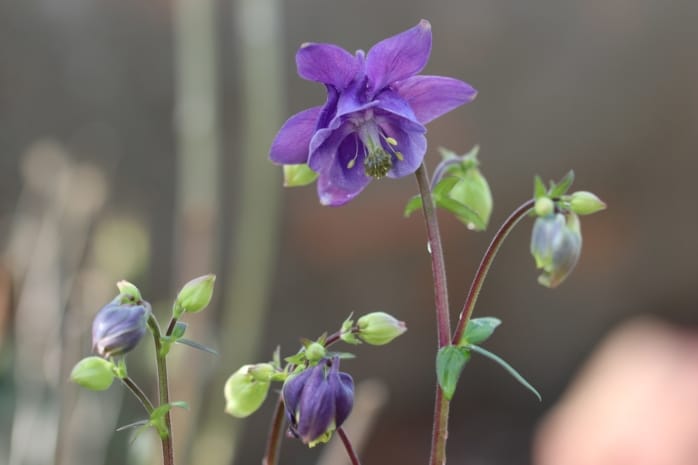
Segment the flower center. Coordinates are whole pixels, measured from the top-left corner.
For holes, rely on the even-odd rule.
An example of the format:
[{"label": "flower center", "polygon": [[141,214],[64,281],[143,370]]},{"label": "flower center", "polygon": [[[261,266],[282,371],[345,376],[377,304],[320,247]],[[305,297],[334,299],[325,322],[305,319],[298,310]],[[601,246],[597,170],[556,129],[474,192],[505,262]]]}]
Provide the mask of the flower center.
[{"label": "flower center", "polygon": [[[389,172],[393,165],[393,156],[401,162],[404,158],[402,153],[396,150],[398,143],[395,139],[386,135],[379,126],[372,122],[366,122],[360,126],[358,132],[359,138],[363,144],[365,149],[364,158],[364,167],[365,173],[375,179],[379,179],[385,176]],[[353,168],[358,154],[358,146],[356,155],[346,167]]]}]

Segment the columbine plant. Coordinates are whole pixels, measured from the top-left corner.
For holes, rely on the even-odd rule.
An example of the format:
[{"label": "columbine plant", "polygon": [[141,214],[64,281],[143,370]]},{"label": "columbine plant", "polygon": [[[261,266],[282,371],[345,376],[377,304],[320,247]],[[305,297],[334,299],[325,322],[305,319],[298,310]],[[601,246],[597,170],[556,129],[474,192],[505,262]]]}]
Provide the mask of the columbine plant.
[{"label": "columbine plant", "polygon": [[[183,344],[212,353],[216,351],[184,338],[186,324],[179,320],[187,313],[196,313],[207,307],[212,297],[215,276],[210,274],[195,279],[184,285],[174,301],[170,320],[164,334],[152,311],[150,304],[144,300],[136,286],[126,281],[117,282],[119,294],[96,314],[92,328],[92,347],[97,356],[86,357],[77,363],[71,373],[71,380],[81,386],[94,391],[108,390],[116,377],[136,397],[145,410],[148,418],[123,426],[119,430],[136,427],[141,431],[152,426],[161,438],[164,465],[174,465],[170,411],[173,407],[188,408],[185,401],[169,401],[169,391],[166,359],[173,343]],[[126,360],[127,353],[134,349],[149,330],[152,334],[155,348],[158,382],[158,402],[154,403],[150,398],[128,374]]]},{"label": "columbine plant", "polygon": [[[603,210],[606,205],[594,194],[583,191],[567,194],[574,178],[572,172],[547,187],[536,176],[533,197],[514,210],[495,234],[479,265],[454,329],[451,325],[445,266],[436,211],[438,207],[455,215],[469,230],[486,230],[493,205],[489,185],[479,169],[478,147],[462,156],[445,149],[431,179],[423,162],[427,148],[425,124],[475,98],[477,92],[463,81],[446,77],[417,75],[427,63],[432,43],[430,23],[422,19],[415,27],[375,44],[366,54],[358,50],[354,55],[333,44],[304,43],[295,56],[300,77],[326,85],[327,102],[292,116],[281,128],[271,145],[270,160],[283,166],[285,186],[300,186],[316,182],[321,205],[342,206],[360,194],[372,180],[415,175],[420,193],[408,201],[404,211],[405,217],[420,209],[424,215],[432,267],[438,344],[435,365],[437,383],[429,465],[445,465],[449,407],[459,378],[472,353],[481,354],[499,364],[540,399],[534,387],[501,358],[480,346],[491,336],[501,321],[494,317],[471,318],[484,280],[505,238],[525,216],[535,217],[530,250],[541,273],[539,283],[554,288],[568,277],[579,259],[582,242],[579,216]],[[311,447],[328,440],[337,431],[354,465],[360,462],[341,426],[351,411],[353,390],[352,377],[338,370],[342,353],[329,353],[326,348],[340,339],[350,343],[365,342],[381,346],[406,330],[404,324],[386,313],[378,312],[359,318],[355,324],[350,318],[334,335],[309,342],[282,367],[278,355],[269,363],[244,366],[230,377],[225,389],[228,413],[243,418],[261,406],[273,381],[283,382],[263,464],[276,465],[285,417],[289,433]]]}]

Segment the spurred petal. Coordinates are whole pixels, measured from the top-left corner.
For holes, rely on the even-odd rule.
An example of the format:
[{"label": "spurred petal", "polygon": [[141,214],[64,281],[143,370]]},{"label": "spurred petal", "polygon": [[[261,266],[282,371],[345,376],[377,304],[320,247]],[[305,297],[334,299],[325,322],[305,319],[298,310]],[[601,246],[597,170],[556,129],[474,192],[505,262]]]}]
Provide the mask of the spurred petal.
[{"label": "spurred petal", "polygon": [[425,124],[463,104],[471,102],[477,96],[477,91],[467,83],[453,78],[438,76],[414,76],[394,84],[395,90],[409,103],[419,122]]},{"label": "spurred petal", "polygon": [[306,43],[301,46],[296,55],[296,61],[298,74],[305,79],[332,85],[339,90],[343,90],[354,78],[359,69],[360,65],[357,59],[351,54],[342,48],[332,44],[312,43]]},{"label": "spurred petal", "polygon": [[313,136],[310,143],[310,154],[307,161],[308,165],[313,171],[320,172],[325,170],[330,164],[335,162],[336,158],[336,154],[340,145],[348,135],[355,131],[355,127],[349,122],[343,123],[337,129],[327,128],[317,130]]},{"label": "spurred petal", "polygon": [[317,121],[320,113],[321,107],[314,107],[298,113],[294,115],[286,121],[277,134],[272,144],[270,151],[270,159],[274,162],[280,164],[297,164],[306,163],[308,159],[310,141],[315,131]]},{"label": "spurred petal", "polygon": [[[401,154],[403,160],[399,160],[394,154],[392,159],[393,163],[392,167],[386,175],[391,178],[399,178],[414,173],[421,164],[424,158],[426,151],[427,143],[425,135],[425,129],[421,124],[393,116],[377,115],[376,121],[386,135],[398,141],[396,146],[390,146],[389,152],[396,151]],[[386,150],[389,148],[384,144]]]},{"label": "spurred petal", "polygon": [[391,83],[413,76],[423,69],[427,62],[430,54],[432,37],[430,23],[422,19],[415,27],[382,41],[373,46],[369,51],[366,58],[366,72],[369,78],[369,83],[372,91],[379,91]]},{"label": "spurred petal", "polygon": [[371,178],[366,175],[363,164],[365,148],[355,133],[344,138],[334,152],[330,159],[328,154],[317,153],[318,158],[329,158],[326,168],[321,171],[317,182],[317,188],[321,204],[328,206],[340,206],[348,202],[358,195],[370,182]]}]

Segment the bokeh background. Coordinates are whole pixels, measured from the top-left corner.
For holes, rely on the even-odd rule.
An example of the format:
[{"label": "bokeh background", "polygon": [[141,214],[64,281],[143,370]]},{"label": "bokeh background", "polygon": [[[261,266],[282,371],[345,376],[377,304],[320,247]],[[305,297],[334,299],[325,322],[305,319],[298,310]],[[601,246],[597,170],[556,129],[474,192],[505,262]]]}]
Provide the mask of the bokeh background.
[{"label": "bokeh background", "polygon": [[[434,383],[435,334],[430,271],[422,220],[401,217],[405,200],[417,191],[413,178],[375,182],[354,202],[339,209],[320,207],[312,187],[281,191],[281,171],[267,162],[267,149],[278,127],[290,114],[323,101],[323,88],[295,76],[294,52],[305,41],[333,42],[355,51],[429,18],[434,32],[433,52],[425,73],[460,77],[480,90],[477,100],[430,124],[428,164],[433,169],[439,144],[462,153],[479,143],[482,166],[496,199],[489,233],[471,233],[447,215],[441,216],[454,317],[458,311],[482,252],[499,222],[531,195],[533,175],[556,180],[573,167],[577,188],[596,192],[611,206],[607,212],[583,219],[584,250],[577,271],[558,290],[540,288],[528,247],[530,223],[524,223],[511,236],[494,265],[475,312],[505,321],[487,346],[517,367],[543,394],[542,404],[486,359],[475,359],[468,367],[453,404],[449,452],[453,464],[529,464],[535,430],[602,338],[622,321],[648,314],[688,330],[698,323],[696,174],[698,121],[698,3],[691,0],[526,0],[355,0],[7,0],[0,5],[0,464],[157,464],[160,450],[152,432],[131,443],[129,432],[114,433],[115,427],[141,419],[140,406],[117,384],[105,393],[87,393],[66,381],[74,363],[89,353],[91,317],[115,294],[118,279],[133,280],[164,320],[178,287],[196,274],[217,273],[216,299],[207,311],[188,318],[190,336],[221,351],[217,358],[180,347],[174,349],[172,398],[189,401],[192,410],[175,412],[175,432],[180,464],[259,464],[273,401],[244,422],[224,416],[221,389],[226,376],[244,363],[268,360],[278,344],[287,355],[296,350],[299,338],[334,330],[349,313],[385,310],[408,322],[409,332],[388,347],[356,347],[357,359],[342,364],[362,386],[360,398],[367,435],[362,447],[365,463],[424,463],[428,455]],[[154,393],[152,351],[148,340],[129,357],[130,373]],[[283,444],[282,464],[341,463],[290,440]]]}]

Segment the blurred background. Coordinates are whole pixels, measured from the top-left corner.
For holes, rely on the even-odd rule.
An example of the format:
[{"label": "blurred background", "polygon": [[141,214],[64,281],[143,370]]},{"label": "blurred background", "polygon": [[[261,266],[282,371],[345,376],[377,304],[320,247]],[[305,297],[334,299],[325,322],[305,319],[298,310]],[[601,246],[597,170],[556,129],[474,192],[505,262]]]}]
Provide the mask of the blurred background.
[{"label": "blurred background", "polygon": [[[9,0],[0,3],[0,416],[0,465],[153,463],[160,461],[159,444],[151,431],[134,440],[128,432],[114,433],[115,428],[142,418],[141,406],[118,384],[101,394],[81,390],[67,381],[71,366],[89,353],[91,318],[116,292],[115,281],[133,280],[164,321],[179,285],[207,271],[218,274],[215,301],[207,311],[187,317],[190,337],[219,350],[218,358],[176,346],[171,364],[173,400],[187,400],[192,410],[174,412],[176,448],[180,463],[231,464],[260,463],[273,400],[249,420],[236,420],[223,414],[222,384],[243,363],[268,360],[278,344],[286,355],[296,351],[300,339],[336,330],[350,312],[387,311],[408,322],[409,332],[388,347],[356,347],[357,359],[342,363],[360,385],[359,401],[366,421],[362,452],[364,463],[424,463],[428,455],[434,383],[435,330],[430,270],[422,219],[401,217],[405,201],[417,191],[413,178],[375,182],[353,203],[338,209],[320,207],[313,186],[282,191],[280,169],[267,162],[267,150],[281,123],[291,114],[324,101],[324,88],[296,77],[294,55],[302,41],[333,42],[349,50],[364,49],[427,18],[433,24],[433,52],[425,73],[461,78],[480,90],[477,100],[430,124],[427,163],[433,170],[439,144],[463,154],[476,144],[496,202],[488,233],[472,233],[446,214],[441,216],[453,315],[458,312],[482,252],[499,223],[532,193],[533,175],[558,179],[572,167],[577,175],[576,188],[593,191],[608,203],[609,211],[583,219],[584,250],[577,270],[559,289],[540,287],[528,247],[531,222],[523,222],[502,249],[481,295],[475,316],[497,316],[505,322],[487,346],[513,364],[544,395],[542,404],[488,360],[475,358],[467,368],[452,406],[449,464],[572,464],[543,458],[547,435],[536,432],[567,391],[603,339],[626,322],[649,314],[669,337],[636,337],[647,354],[665,354],[671,360],[696,348],[688,342],[678,352],[653,350],[656,341],[697,338],[698,214],[695,189],[698,117],[698,3],[690,0],[527,0],[370,0]],[[642,408],[660,398],[695,399],[698,388],[672,392],[677,374],[698,373],[698,357],[690,357],[659,375],[666,383],[622,415],[654,433],[677,419],[654,416]],[[309,449],[289,439],[282,446],[282,464],[340,463],[330,448]],[[148,392],[155,393],[152,347],[147,340],[129,358],[129,372]],[[594,460],[580,463],[698,464],[698,450],[682,458]],[[637,385],[632,379],[598,391],[609,397],[631,395]],[[653,361],[631,346],[618,361],[619,366]],[[588,432],[606,423],[603,402],[586,427]],[[677,416],[695,418],[694,404],[678,403]],[[688,444],[698,444],[698,425],[688,420]]]}]

